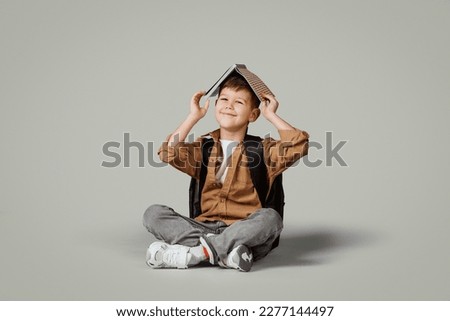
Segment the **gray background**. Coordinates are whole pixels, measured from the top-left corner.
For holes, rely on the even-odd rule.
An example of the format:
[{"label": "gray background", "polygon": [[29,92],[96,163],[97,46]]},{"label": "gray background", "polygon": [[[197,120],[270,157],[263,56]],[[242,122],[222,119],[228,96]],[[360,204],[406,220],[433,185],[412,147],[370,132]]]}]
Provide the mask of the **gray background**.
[{"label": "gray background", "polygon": [[[229,300],[450,300],[449,192],[450,16],[450,1],[348,1],[0,1],[1,72],[0,165],[0,298],[4,300]],[[312,140],[325,146],[325,132],[333,132],[333,146],[339,141],[348,141],[339,153],[350,166],[342,167],[336,161],[313,168],[302,164],[290,169],[284,179],[287,197],[285,229],[280,247],[247,273],[204,267],[186,270],[150,270],[144,263],[144,253],[152,239],[140,224],[143,211],[152,203],[168,204],[180,211],[186,211],[188,177],[168,167],[138,166],[137,148],[131,151],[131,167],[103,168],[100,163],[112,160],[102,154],[102,145],[109,141],[123,142],[123,133],[130,133],[132,141],[160,143],[187,115],[190,97],[196,90],[207,89],[232,63],[243,63],[264,79],[280,100],[279,115],[310,134]],[[263,117],[250,128],[253,134],[277,133]],[[212,112],[193,130],[196,136],[216,127]],[[325,149],[311,148],[310,160],[325,160]]]}]

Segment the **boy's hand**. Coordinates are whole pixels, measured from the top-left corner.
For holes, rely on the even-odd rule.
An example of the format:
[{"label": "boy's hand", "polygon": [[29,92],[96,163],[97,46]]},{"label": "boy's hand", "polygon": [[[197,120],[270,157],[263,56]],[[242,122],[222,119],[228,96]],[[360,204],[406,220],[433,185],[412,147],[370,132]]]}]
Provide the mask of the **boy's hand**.
[{"label": "boy's hand", "polygon": [[274,115],[276,112],[278,108],[279,104],[275,97],[271,95],[263,95],[264,100],[260,102],[260,108],[261,112],[265,118],[270,120],[270,117]]},{"label": "boy's hand", "polygon": [[271,95],[263,95],[263,100],[260,105],[260,110],[264,117],[270,122],[279,130],[294,130],[294,127],[293,127],[279,116],[276,114],[279,104],[275,97]]},{"label": "boy's hand", "polygon": [[200,106],[200,103],[201,97],[207,92],[203,91],[199,91],[194,94],[191,100],[190,107],[190,116],[194,118],[195,120],[199,120],[205,116],[209,107],[209,101],[208,99],[203,107]]},{"label": "boy's hand", "polygon": [[202,108],[200,105],[200,99],[205,93],[204,91],[200,91],[195,93],[191,99],[190,106],[190,112],[188,116],[184,121],[170,136],[168,140],[170,146],[173,146],[179,142],[185,141],[186,138],[190,131],[193,127],[200,119],[204,117],[208,109],[209,105],[209,99]]}]

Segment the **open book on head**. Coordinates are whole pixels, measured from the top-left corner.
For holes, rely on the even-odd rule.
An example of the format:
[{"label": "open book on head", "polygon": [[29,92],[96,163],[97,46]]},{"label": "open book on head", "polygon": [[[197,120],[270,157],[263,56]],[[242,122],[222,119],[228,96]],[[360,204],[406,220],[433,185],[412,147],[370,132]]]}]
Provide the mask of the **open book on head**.
[{"label": "open book on head", "polygon": [[234,64],[228,69],[210,89],[206,92],[205,97],[207,99],[218,94],[219,88],[222,83],[233,73],[237,73],[243,77],[248,83],[260,101],[262,101],[265,99],[261,96],[265,94],[273,95],[273,94],[260,78],[250,71],[247,68],[244,64]]}]

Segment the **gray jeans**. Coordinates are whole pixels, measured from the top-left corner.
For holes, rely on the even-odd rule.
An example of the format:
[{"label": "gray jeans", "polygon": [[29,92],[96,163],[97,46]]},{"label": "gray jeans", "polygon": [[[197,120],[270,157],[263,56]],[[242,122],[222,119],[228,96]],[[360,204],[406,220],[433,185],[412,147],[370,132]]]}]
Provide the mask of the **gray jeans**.
[{"label": "gray jeans", "polygon": [[276,211],[270,208],[262,208],[257,210],[244,220],[238,221],[228,226],[223,221],[205,222],[199,222],[188,217],[179,214],[171,208],[164,205],[155,204],[151,206],[144,212],[143,223],[147,230],[151,233],[158,239],[170,244],[179,244],[191,247],[196,246],[200,244],[199,238],[210,233],[215,234],[208,237],[209,242],[214,248],[220,260],[224,260],[232,249],[239,245],[245,245],[251,249],[255,261],[267,255],[272,248],[272,244],[280,234],[283,227],[282,219]]}]

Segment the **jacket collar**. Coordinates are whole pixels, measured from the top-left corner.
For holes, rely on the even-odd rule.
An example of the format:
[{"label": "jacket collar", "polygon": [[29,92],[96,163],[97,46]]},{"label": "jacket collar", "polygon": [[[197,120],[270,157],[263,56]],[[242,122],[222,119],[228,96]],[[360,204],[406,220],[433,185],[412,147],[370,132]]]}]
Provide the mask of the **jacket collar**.
[{"label": "jacket collar", "polygon": [[[201,136],[203,138],[211,137],[214,141],[215,142],[219,142],[220,138],[220,128]],[[241,144],[242,142],[243,141],[239,142]],[[247,135],[246,136],[247,138]]]},{"label": "jacket collar", "polygon": [[215,141],[213,142],[218,142],[220,138],[220,129],[215,129],[217,130],[212,131],[207,134],[206,134],[201,137],[208,137],[208,136],[212,138]]}]

